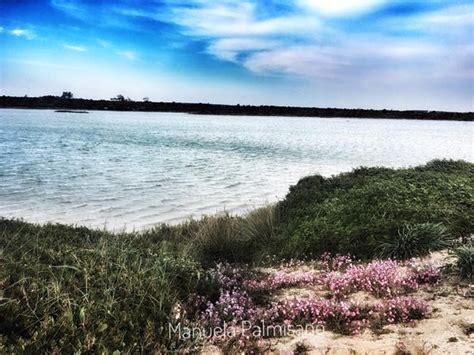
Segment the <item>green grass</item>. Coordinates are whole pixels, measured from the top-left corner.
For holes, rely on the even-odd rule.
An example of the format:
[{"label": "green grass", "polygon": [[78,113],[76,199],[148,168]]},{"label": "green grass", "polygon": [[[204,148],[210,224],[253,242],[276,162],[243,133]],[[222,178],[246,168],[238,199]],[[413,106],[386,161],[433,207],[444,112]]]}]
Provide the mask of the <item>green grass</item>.
[{"label": "green grass", "polygon": [[0,352],[11,352],[43,353],[47,352],[72,353],[76,351],[93,353],[105,351],[146,352],[160,351],[180,347],[179,339],[169,339],[167,332],[161,329],[171,320],[172,307],[180,300],[186,300],[191,292],[197,292],[205,283],[203,271],[199,264],[186,255],[168,252],[164,244],[141,245],[137,235],[118,235],[57,225],[35,226],[15,221],[2,220],[0,224],[1,271],[0,280],[3,297],[0,301]]},{"label": "green grass", "polygon": [[[453,246],[457,239],[468,239],[474,231],[474,164],[460,161],[434,161],[426,165],[409,169],[363,168],[329,178],[318,176],[307,177],[291,188],[285,199],[276,205],[255,210],[244,216],[222,215],[187,221],[175,226],[161,225],[141,233],[112,234],[105,231],[60,225],[35,225],[16,220],[0,219],[0,353],[74,353],[111,353],[116,350],[127,353],[160,352],[192,346],[162,332],[174,318],[173,307],[188,299],[191,293],[210,295],[215,293],[215,286],[208,280],[206,268],[218,261],[257,263],[268,255],[280,257],[308,257],[326,252],[347,253],[369,259],[381,254],[402,259],[425,254],[445,246]],[[472,246],[458,250],[458,265],[463,275],[472,276]]]}]

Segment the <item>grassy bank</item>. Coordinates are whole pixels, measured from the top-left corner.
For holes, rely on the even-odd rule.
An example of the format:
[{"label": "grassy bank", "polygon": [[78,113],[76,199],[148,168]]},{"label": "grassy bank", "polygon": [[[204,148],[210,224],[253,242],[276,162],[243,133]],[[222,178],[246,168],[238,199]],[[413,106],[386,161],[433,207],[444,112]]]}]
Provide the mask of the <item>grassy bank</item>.
[{"label": "grassy bank", "polygon": [[[248,268],[239,265],[239,273],[229,276],[229,272],[215,267],[216,262],[259,265],[271,259],[295,258],[318,259],[323,253],[348,254],[367,260],[382,256],[403,259],[426,255],[438,249],[456,249],[461,277],[472,278],[473,249],[469,239],[474,232],[474,164],[460,161],[434,161],[422,166],[408,169],[362,168],[330,178],[324,178],[318,175],[305,178],[292,188],[284,200],[275,205],[253,211],[245,216],[222,215],[189,221],[176,226],[162,225],[141,233],[112,234],[108,232],[60,225],[35,225],[15,220],[0,219],[0,352],[109,352],[156,352],[173,349],[189,349],[199,345],[168,333],[167,323],[203,324],[202,315],[210,305],[215,308],[221,302],[238,299],[237,303],[251,301],[273,310],[262,295],[247,288],[236,288],[231,280],[258,279]],[[413,307],[414,317],[419,317],[425,307],[415,302],[386,300],[403,304],[399,307]],[[310,307],[332,307],[331,303],[318,303]],[[357,280],[356,287],[366,287]]]}]

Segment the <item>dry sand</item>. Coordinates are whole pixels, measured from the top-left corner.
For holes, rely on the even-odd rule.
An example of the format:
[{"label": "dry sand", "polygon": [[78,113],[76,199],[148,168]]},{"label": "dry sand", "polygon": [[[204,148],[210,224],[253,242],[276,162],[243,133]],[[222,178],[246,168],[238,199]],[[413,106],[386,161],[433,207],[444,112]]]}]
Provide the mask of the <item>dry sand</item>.
[{"label": "dry sand", "polygon": [[[456,277],[444,277],[442,281],[436,285],[424,287],[411,295],[424,300],[430,305],[431,312],[428,318],[409,325],[392,325],[384,327],[382,334],[376,334],[368,328],[360,336],[342,336],[328,331],[289,338],[278,339],[274,347],[274,353],[287,354],[297,353],[297,348],[310,354],[395,354],[397,350],[397,344],[403,343],[407,352],[411,354],[474,354],[474,334],[466,334],[464,331],[467,324],[474,325],[474,285],[459,282]],[[321,297],[321,291],[313,287],[302,287],[285,290],[279,294],[277,298],[294,297]],[[369,303],[377,301],[374,297],[363,292],[359,292],[350,298]],[[436,253],[430,257],[431,261],[442,264],[446,262],[446,253]]]}]

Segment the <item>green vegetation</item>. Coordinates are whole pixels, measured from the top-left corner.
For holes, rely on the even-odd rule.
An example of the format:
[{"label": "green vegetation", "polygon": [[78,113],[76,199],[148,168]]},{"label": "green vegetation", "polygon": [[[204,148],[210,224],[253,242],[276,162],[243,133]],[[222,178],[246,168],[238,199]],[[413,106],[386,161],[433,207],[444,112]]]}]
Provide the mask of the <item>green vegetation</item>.
[{"label": "green vegetation", "polygon": [[390,237],[379,245],[380,257],[405,260],[415,257],[421,257],[427,255],[431,252],[440,250],[446,248],[453,243],[447,230],[442,224],[426,223],[407,225],[398,231],[398,235],[396,238]]},{"label": "green vegetation", "polygon": [[[444,225],[449,238],[468,238],[474,231],[474,164],[461,161],[443,161],[437,160],[416,168],[394,170],[385,168],[362,168],[326,179],[318,175],[305,178],[291,188],[285,200],[277,205],[281,219],[281,243],[286,256],[305,256],[311,253],[318,254],[328,251],[335,253],[352,254],[357,257],[371,259],[374,255],[374,251],[380,250],[382,244],[387,245],[387,240],[396,245],[398,239],[406,237],[407,230],[403,227],[411,224],[410,230],[421,232],[418,227],[413,226],[427,223]],[[434,247],[429,245],[420,246],[420,251],[414,254],[423,254]]]},{"label": "green vegetation", "polygon": [[234,217],[227,214],[216,217],[206,217],[201,220],[200,226],[191,242],[195,257],[205,265],[217,261],[240,262],[251,262],[261,257],[275,241],[276,231],[278,220],[274,208],[270,206],[254,210],[244,217]]},{"label": "green vegetation", "polygon": [[[175,307],[188,299],[191,294],[203,295],[210,299],[216,296],[216,285],[210,280],[207,269],[218,261],[257,263],[267,256],[306,258],[327,252],[349,254],[368,260],[379,255],[403,259],[418,256],[468,240],[474,232],[474,164],[461,161],[433,161],[424,166],[409,169],[363,168],[329,178],[316,175],[302,179],[279,204],[252,211],[246,216],[221,215],[188,221],[176,226],[161,225],[142,233],[113,234],[103,231],[60,225],[35,225],[15,220],[0,219],[0,353],[37,352],[112,352],[116,350],[128,352],[156,352],[190,346],[179,339],[169,338],[167,324],[177,319]],[[474,250],[471,244],[455,250],[461,276],[472,279]]]},{"label": "green vegetation", "polygon": [[63,353],[123,350],[134,352],[143,351],[147,352],[180,346],[161,329],[168,321],[174,305],[206,285],[201,267],[184,254],[169,253],[162,244],[142,245],[135,235],[118,235],[58,225],[35,226],[16,221],[1,220],[0,247],[2,251],[0,283],[3,295],[0,299],[0,353],[20,350],[30,353],[45,353],[50,351]]},{"label": "green vegetation", "polygon": [[453,253],[456,259],[456,267],[458,271],[461,278],[470,280],[470,281],[474,280],[474,243],[470,243],[459,247],[454,250]]}]

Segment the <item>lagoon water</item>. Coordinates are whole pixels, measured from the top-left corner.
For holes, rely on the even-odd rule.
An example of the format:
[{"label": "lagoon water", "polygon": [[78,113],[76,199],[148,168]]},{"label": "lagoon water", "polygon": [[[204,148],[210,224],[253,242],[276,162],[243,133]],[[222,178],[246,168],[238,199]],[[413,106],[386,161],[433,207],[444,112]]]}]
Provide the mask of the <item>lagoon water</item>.
[{"label": "lagoon water", "polygon": [[203,116],[174,113],[92,112],[88,114],[58,113],[48,110],[24,110],[2,109],[0,113],[0,216],[21,218],[34,222],[57,222],[106,228],[112,230],[145,228],[161,222],[173,223],[192,216],[227,211],[241,213],[251,208],[283,198],[292,184],[305,175],[318,173],[327,176],[361,166],[386,166],[397,167],[421,164],[435,158],[449,158],[473,161],[474,122],[464,122],[327,118],[212,116]]}]

